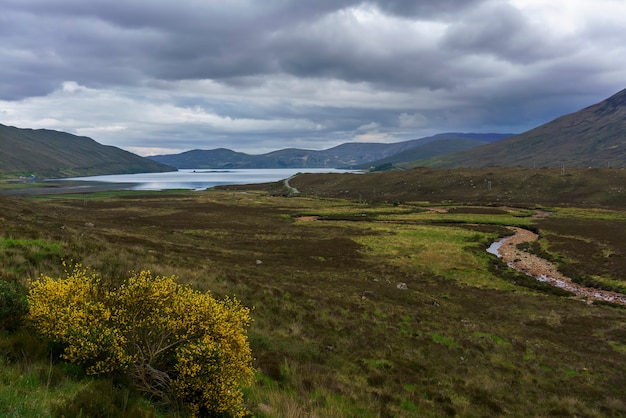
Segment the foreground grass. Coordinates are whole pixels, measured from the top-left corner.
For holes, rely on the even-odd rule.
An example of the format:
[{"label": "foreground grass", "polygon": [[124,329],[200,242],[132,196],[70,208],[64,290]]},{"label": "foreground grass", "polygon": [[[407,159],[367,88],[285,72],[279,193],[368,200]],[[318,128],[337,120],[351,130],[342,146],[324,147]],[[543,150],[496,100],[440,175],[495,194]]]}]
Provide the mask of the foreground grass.
[{"label": "foreground grass", "polygon": [[[559,296],[510,270],[484,251],[492,240],[507,233],[506,225],[528,226],[540,230],[542,249],[584,276],[593,274],[619,284],[620,257],[612,257],[609,270],[600,261],[583,265],[582,261],[622,251],[619,242],[604,233],[621,225],[618,211],[582,211],[552,207],[553,218],[532,220],[533,209],[460,207],[449,202],[442,211],[427,204],[362,203],[336,199],[272,197],[263,193],[212,192],[140,193],[43,199],[0,198],[1,244],[0,274],[3,280],[21,280],[62,273],[61,258],[92,266],[111,281],[120,281],[132,270],[150,269],[156,274],[175,274],[198,289],[210,290],[217,296],[234,295],[253,311],[254,322],[249,335],[257,367],[257,383],[246,391],[246,404],[255,416],[381,417],[390,416],[624,416],[626,412],[623,394],[626,389],[626,311],[610,305],[585,303],[565,295]],[[114,378],[93,379],[51,358],[47,345],[35,343],[27,327],[1,337],[0,410],[6,416],[124,416],[177,416],[175,411],[159,410]],[[24,346],[40,348],[24,352]]]}]

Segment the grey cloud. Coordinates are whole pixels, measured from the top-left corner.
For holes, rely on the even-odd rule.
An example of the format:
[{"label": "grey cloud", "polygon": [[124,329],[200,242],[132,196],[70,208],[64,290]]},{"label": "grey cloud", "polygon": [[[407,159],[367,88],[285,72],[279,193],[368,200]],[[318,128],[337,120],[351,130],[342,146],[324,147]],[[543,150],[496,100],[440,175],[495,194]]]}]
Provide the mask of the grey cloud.
[{"label": "grey cloud", "polygon": [[331,18],[308,25],[293,28],[273,34],[271,50],[276,52],[276,62],[282,71],[302,77],[317,77],[336,78],[354,82],[366,82],[387,87],[404,88],[411,86],[415,88],[424,87],[432,89],[451,87],[454,83],[449,73],[450,68],[446,61],[449,57],[446,52],[438,49],[436,44],[422,39],[413,39],[413,33],[399,29],[383,33],[372,33],[371,29],[342,16]]},{"label": "grey cloud", "polygon": [[430,55],[397,57],[391,62],[384,59],[351,53],[349,49],[344,50],[328,51],[321,47],[310,48],[305,52],[296,47],[290,51],[287,51],[281,62],[281,69],[291,74],[304,77],[316,77],[337,78],[356,83],[363,82],[371,83],[375,87],[391,88],[395,89],[424,87],[430,89],[450,88],[454,85],[455,81],[446,75],[448,71],[443,61],[437,60],[436,54]]},{"label": "grey cloud", "polygon": [[[89,0],[3,0],[0,21],[0,99],[21,103],[24,98],[50,98],[69,106],[72,97],[54,98],[54,93],[67,81],[98,90],[98,94],[107,94],[145,105],[157,100],[170,105],[169,110],[187,112],[191,107],[219,117],[258,122],[279,121],[274,128],[241,130],[235,133],[183,116],[174,123],[128,122],[118,135],[119,141],[152,142],[165,146],[169,140],[198,145],[205,141],[224,146],[224,141],[240,141],[241,148],[287,140],[318,147],[349,140],[361,126],[372,126],[401,140],[436,131],[484,129],[521,130],[596,101],[623,88],[626,51],[622,45],[626,31],[615,18],[605,25],[600,17],[577,24],[575,30],[559,35],[537,25],[539,20],[505,0],[316,0],[243,0],[235,2],[199,0]],[[129,117],[93,101],[110,126]],[[189,91],[203,80],[220,87]],[[42,103],[38,119],[45,119],[46,106]],[[323,94],[316,93],[318,83]]]},{"label": "grey cloud", "polygon": [[[168,1],[128,2],[61,0],[56,1],[36,0],[24,1],[8,0],[6,12],[17,25],[10,31],[24,34],[25,41],[13,44],[40,55],[45,51],[54,51],[62,61],[57,71],[53,68],[42,76],[61,82],[62,75],[90,86],[134,82],[134,76],[142,73],[149,77],[172,80],[189,79],[216,79],[230,82],[239,77],[282,71],[306,77],[339,77],[347,80],[402,85],[412,84],[440,88],[449,84],[449,77],[442,77],[443,60],[434,50],[395,56],[377,51],[359,50],[360,37],[377,37],[372,33],[351,34],[346,27],[327,28],[329,33],[320,35],[318,21],[334,12],[362,3],[358,1],[324,1],[308,2],[294,1],[242,2],[237,6],[225,6],[221,3],[183,0],[174,4]],[[457,12],[476,1],[419,2],[391,1],[373,3],[383,11],[399,15],[404,13],[428,16],[446,11]],[[419,72],[410,68],[424,63]],[[392,43],[400,43],[403,39],[386,39]],[[23,96],[30,94],[25,86]],[[436,70],[428,65],[437,65]]]},{"label": "grey cloud", "polygon": [[3,81],[13,85],[13,94],[6,90],[0,90],[0,98],[21,98],[46,94],[59,87],[62,82],[72,80],[90,86],[106,86],[130,84],[138,81],[140,77],[140,70],[130,62],[140,57],[143,52],[161,40],[154,33],[147,31],[120,30],[102,21],[74,19],[67,15],[42,18],[36,15],[8,10],[5,15],[6,19],[14,23],[0,34],[0,56],[5,64],[0,69]]},{"label": "grey cloud", "polygon": [[451,25],[442,43],[443,48],[451,48],[460,53],[469,53],[488,54],[507,61],[525,63],[551,57],[555,54],[561,54],[566,51],[556,49],[554,45],[550,45],[550,41],[542,36],[542,32],[545,28],[533,27],[528,20],[519,10],[508,4],[502,3],[488,3],[473,11],[466,19],[460,20]]},{"label": "grey cloud", "polygon": [[419,18],[448,17],[456,14],[463,13],[468,9],[484,1],[484,0],[390,0],[386,1],[380,0],[372,2],[382,10],[401,17],[415,17]]}]

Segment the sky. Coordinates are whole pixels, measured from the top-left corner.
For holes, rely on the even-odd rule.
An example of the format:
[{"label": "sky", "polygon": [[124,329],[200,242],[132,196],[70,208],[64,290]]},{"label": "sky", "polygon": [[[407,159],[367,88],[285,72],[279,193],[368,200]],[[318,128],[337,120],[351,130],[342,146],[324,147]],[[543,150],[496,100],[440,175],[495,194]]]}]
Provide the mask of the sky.
[{"label": "sky", "polygon": [[143,155],[168,154],[194,149],[227,148],[256,155],[284,148],[326,149],[347,142],[396,142],[445,132],[520,133],[608,98],[626,87],[626,1],[622,0],[310,0],[0,0],[0,124],[25,128],[62,130]]}]

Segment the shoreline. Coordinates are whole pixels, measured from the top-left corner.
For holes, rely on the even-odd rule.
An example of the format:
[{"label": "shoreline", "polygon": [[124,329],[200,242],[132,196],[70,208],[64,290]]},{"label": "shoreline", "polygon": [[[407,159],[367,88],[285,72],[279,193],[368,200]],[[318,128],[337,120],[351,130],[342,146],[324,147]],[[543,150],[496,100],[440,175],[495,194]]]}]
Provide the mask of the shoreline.
[{"label": "shoreline", "polygon": [[24,187],[0,189],[0,194],[4,195],[19,196],[49,195],[60,194],[75,194],[127,190],[132,190],[136,183],[113,183],[93,181],[71,180],[52,180],[33,183],[23,183]]}]

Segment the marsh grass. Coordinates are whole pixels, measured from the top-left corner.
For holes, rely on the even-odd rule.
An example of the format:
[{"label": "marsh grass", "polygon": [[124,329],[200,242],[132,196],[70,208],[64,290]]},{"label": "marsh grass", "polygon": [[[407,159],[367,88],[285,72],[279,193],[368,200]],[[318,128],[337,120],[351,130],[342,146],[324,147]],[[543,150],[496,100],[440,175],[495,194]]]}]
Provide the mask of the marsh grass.
[{"label": "marsh grass", "polygon": [[553,213],[550,217],[569,219],[583,219],[606,220],[626,220],[626,212],[623,210],[612,210],[604,208],[589,208],[567,207],[559,207],[553,209]]},{"label": "marsh grass", "polygon": [[57,417],[61,416],[108,417],[150,417],[165,416],[154,407],[127,388],[119,387],[111,379],[71,378],[63,366],[41,359],[30,359],[27,370],[20,364],[3,364],[0,383],[0,409],[3,417]]},{"label": "marsh grass", "polygon": [[[554,218],[531,220],[528,208],[468,208],[448,202],[441,206],[451,213],[431,213],[430,204],[408,205],[374,204],[330,198],[282,198],[257,191],[247,193],[210,191],[198,193],[133,193],[71,199],[17,199],[0,196],[4,239],[43,243],[39,246],[13,245],[11,255],[1,259],[1,269],[21,279],[42,273],[53,276],[62,273],[61,258],[89,264],[113,282],[127,275],[128,270],[150,269],[154,274],[180,276],[180,280],[218,296],[233,295],[252,310],[253,323],[249,335],[257,370],[256,384],[246,390],[246,404],[255,416],[411,417],[418,416],[544,416],[577,413],[588,416],[623,416],[626,412],[622,396],[626,388],[625,311],[606,304],[586,304],[544,284],[514,272],[484,251],[491,241],[508,233],[504,225],[526,225],[540,231],[542,249],[569,263],[603,257],[584,266],[586,273],[618,282],[621,263],[613,254],[622,254],[621,236],[605,237],[623,222],[599,211],[598,218],[589,218],[589,212],[554,208]],[[72,415],[95,410],[139,416],[177,416],[175,411],[161,411],[112,377],[96,381],[50,357],[50,347],[38,343],[27,327],[1,336],[0,409],[24,416]],[[298,221],[303,214],[316,215],[316,221]],[[44,257],[29,257],[29,253],[42,252],[49,247]]]},{"label": "marsh grass", "polygon": [[529,216],[521,216],[507,213],[498,215],[490,214],[460,213],[453,213],[430,211],[405,214],[388,214],[384,216],[380,216],[379,219],[383,220],[408,223],[413,222],[448,223],[495,225],[518,226],[522,227],[530,225],[533,223]]},{"label": "marsh grass", "polygon": [[395,224],[385,224],[372,226],[368,226],[373,233],[355,238],[355,240],[364,246],[363,252],[373,261],[385,261],[407,274],[416,271],[425,271],[437,276],[441,276],[476,286],[508,288],[506,284],[496,276],[488,273],[484,268],[486,258],[482,252],[474,252],[466,250],[469,245],[482,249],[482,244],[472,242],[488,240],[491,236],[495,238],[495,234],[480,233],[461,227],[433,225]]},{"label": "marsh grass", "polygon": [[62,243],[39,239],[18,238],[6,237],[0,239],[0,278],[7,280],[12,280],[23,281],[25,277],[36,277],[39,273],[39,268],[46,268],[51,264],[55,264],[62,257],[63,251],[63,247]]}]

